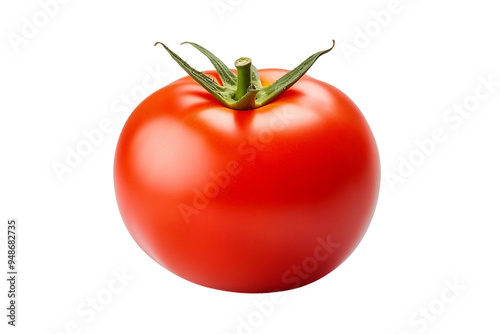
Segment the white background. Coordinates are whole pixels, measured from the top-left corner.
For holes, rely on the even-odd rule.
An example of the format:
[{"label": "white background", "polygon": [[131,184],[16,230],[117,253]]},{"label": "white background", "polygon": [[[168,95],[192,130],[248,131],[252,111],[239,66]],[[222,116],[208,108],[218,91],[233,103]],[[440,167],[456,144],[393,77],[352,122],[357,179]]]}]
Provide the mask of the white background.
[{"label": "white background", "polygon": [[[1,43],[0,82],[0,169],[1,269],[6,272],[5,232],[7,219],[14,216],[19,222],[19,270],[18,327],[6,326],[7,280],[0,283],[1,333],[193,333],[216,334],[253,333],[499,333],[500,287],[499,255],[500,143],[500,57],[498,8],[492,0],[459,1],[402,0],[395,5],[390,0],[332,1],[199,0],[195,1],[65,1],[2,1],[0,8]],[[363,112],[374,132],[381,154],[382,180],[379,204],[368,233],[353,255],[330,275],[306,287],[276,295],[228,293],[201,287],[179,278],[156,264],[135,244],[122,223],[114,198],[112,167],[115,145],[125,120],[112,110],[119,106],[126,117],[141,100],[132,98],[125,110],[125,96],[140,96],[143,81],[157,85],[148,94],[185,74],[161,47],[152,47],[157,40],[167,44],[199,69],[211,69],[209,62],[191,47],[178,45],[185,40],[202,44],[230,65],[240,56],[250,56],[257,67],[293,68],[312,53],[329,47],[332,39],[338,41],[334,50],[317,61],[308,74],[336,86],[350,96]],[[65,163],[68,147],[74,149],[85,139],[83,132],[95,129],[107,118],[114,127],[78,165],[59,179],[53,169],[54,162]],[[415,142],[430,138],[437,128],[446,138],[423,156]],[[471,111],[467,119],[447,121],[464,102]],[[411,158],[421,165],[403,171],[400,162]],[[107,304],[93,312],[88,303],[95,297]],[[128,277],[125,283],[114,282],[115,274],[124,271]],[[387,177],[399,174],[399,182],[390,186]],[[50,3],[51,16],[44,14],[41,3]],[[481,83],[481,78],[497,83],[488,88]],[[162,72],[154,82],[149,72]],[[391,8],[390,18],[381,14]],[[368,38],[359,32],[368,29]],[[474,97],[478,88],[482,99]],[[34,22],[36,30],[26,27]]]}]

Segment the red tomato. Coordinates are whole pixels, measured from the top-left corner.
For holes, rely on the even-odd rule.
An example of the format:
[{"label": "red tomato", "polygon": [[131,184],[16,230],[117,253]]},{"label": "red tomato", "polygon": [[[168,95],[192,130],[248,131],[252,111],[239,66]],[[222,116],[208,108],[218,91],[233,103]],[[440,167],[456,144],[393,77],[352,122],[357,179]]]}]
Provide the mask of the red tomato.
[{"label": "red tomato", "polygon": [[[158,263],[179,276],[203,286],[235,292],[267,292],[291,289],[308,284],[328,274],[342,263],[358,245],[368,227],[375,208],[379,189],[380,171],[378,151],[368,124],[355,104],[343,93],[329,84],[304,76],[273,102],[254,110],[233,110],[225,107],[190,77],[181,78],[151,95],[137,107],[125,124],[117,145],[114,169],[116,196],[120,212],[128,230],[139,246]],[[264,87],[282,76],[288,71],[276,69],[259,70]],[[216,71],[206,72],[221,83]]]}]

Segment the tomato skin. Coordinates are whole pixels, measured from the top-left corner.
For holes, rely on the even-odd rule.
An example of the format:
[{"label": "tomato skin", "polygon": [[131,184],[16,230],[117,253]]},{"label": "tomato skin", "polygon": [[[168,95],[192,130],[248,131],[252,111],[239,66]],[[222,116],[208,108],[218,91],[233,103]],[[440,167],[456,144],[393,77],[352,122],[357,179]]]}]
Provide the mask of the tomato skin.
[{"label": "tomato skin", "polygon": [[[114,169],[115,190],[119,209],[128,230],[136,242],[150,257],[175,274],[200,285],[234,292],[266,292],[287,290],[308,284],[326,275],[340,265],[354,250],[366,232],[375,209],[379,190],[380,168],[378,152],[371,130],[356,105],[343,93],[329,84],[305,76],[273,102],[255,110],[237,111],[224,107],[190,77],[184,77],[152,94],[135,109],[124,126],[116,149]],[[285,74],[286,70],[268,69],[259,71],[263,84],[272,82]],[[209,71],[205,73],[220,81],[216,73]]]}]

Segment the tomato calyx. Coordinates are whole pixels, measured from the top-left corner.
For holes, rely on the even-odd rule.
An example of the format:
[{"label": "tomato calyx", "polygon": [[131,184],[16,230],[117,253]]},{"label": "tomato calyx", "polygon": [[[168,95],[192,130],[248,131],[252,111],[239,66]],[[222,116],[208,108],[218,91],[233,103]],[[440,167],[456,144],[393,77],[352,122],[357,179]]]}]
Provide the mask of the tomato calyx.
[{"label": "tomato calyx", "polygon": [[164,44],[160,42],[155,43],[155,46],[159,44],[163,46],[170,55],[186,72],[190,76],[226,107],[236,110],[244,110],[255,109],[270,103],[294,84],[305,74],[318,58],[332,50],[335,44],[333,40],[333,45],[328,49],[316,53],[312,55],[295,68],[284,75],[273,83],[265,87],[261,84],[257,68],[251,63],[251,59],[246,57],[239,58],[235,63],[237,74],[230,70],[222,61],[209,51],[196,43],[188,42],[180,43],[183,44],[190,44],[207,57],[215,68],[221,79],[223,85],[220,85],[213,79],[201,72],[194,69],[185,61],[172,51]]}]

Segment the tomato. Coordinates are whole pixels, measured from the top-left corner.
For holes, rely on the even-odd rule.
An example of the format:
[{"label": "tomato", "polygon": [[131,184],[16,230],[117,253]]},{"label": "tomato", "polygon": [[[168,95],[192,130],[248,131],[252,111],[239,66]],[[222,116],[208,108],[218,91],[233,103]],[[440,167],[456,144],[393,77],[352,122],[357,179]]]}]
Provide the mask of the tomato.
[{"label": "tomato", "polygon": [[[304,75],[271,103],[249,110],[234,110],[223,105],[188,75],[149,95],[133,112],[124,126],[115,152],[114,179],[117,202],[123,221],[137,244],[154,260],[178,276],[207,287],[236,292],[266,292],[287,290],[308,284],[328,274],[342,263],[354,250],[367,230],[377,202],[380,178],[379,156],[373,135],[361,112],[347,96],[333,86]],[[289,72],[279,69],[258,70],[264,88]],[[221,85],[221,78],[216,71],[203,72]]]}]

